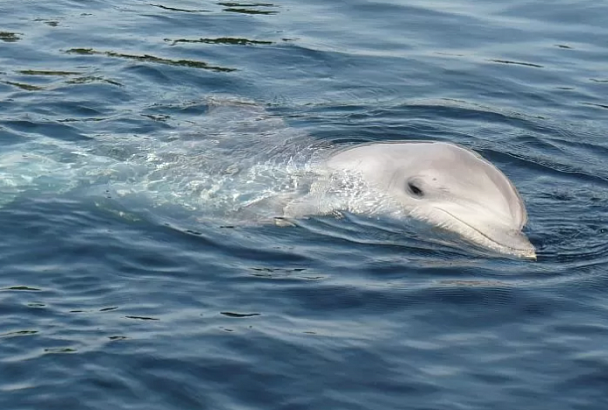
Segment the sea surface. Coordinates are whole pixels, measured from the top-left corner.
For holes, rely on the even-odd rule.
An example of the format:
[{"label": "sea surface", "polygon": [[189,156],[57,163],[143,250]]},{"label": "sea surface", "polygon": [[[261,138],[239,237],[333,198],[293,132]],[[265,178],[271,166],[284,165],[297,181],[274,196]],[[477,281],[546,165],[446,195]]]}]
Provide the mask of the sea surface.
[{"label": "sea surface", "polygon": [[[52,1],[0,1],[0,409],[259,410],[417,409],[422,410],[608,410],[608,2],[586,0],[527,1],[469,0],[321,0],[265,2],[170,0],[60,0]],[[529,222],[525,231],[538,251],[538,262],[485,256],[409,237],[386,220],[382,230],[361,216],[317,217],[292,227],[228,217],[233,210],[296,184],[293,179],[322,150],[363,141],[437,140],[454,142],[475,150],[498,166],[516,184],[528,208]]]}]

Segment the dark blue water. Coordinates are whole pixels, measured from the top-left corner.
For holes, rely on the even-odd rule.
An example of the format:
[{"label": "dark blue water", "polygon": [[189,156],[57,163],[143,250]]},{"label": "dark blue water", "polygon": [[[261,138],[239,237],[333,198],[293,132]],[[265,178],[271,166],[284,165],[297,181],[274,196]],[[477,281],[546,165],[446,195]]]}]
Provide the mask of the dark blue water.
[{"label": "dark blue water", "polygon": [[[62,1],[48,2],[4,2],[0,4],[0,400],[1,409],[491,409],[608,409],[608,46],[608,4],[591,0],[542,2],[512,1],[285,1],[279,3],[184,1]],[[303,144],[414,139],[450,140],[478,151],[506,173],[524,196],[529,215],[527,233],[538,250],[539,262],[482,257],[423,242],[381,238],[356,219],[317,218],[297,227],[228,223],[218,215],[246,185],[213,191],[207,170],[223,163],[214,141],[233,141],[232,166],[260,160],[287,139]],[[254,102],[256,108],[243,109],[241,101]],[[252,143],[264,135],[264,150]]]}]

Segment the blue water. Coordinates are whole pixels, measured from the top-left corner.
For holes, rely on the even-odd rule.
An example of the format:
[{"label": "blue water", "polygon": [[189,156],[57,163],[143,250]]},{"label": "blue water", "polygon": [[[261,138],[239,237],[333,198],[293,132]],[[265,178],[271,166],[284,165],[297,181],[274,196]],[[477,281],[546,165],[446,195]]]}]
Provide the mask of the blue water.
[{"label": "blue water", "polygon": [[[462,409],[608,409],[608,65],[608,4],[591,0],[540,2],[515,1],[284,1],[279,3],[184,1],[74,1],[0,2],[0,409]],[[320,146],[403,139],[430,139],[456,142],[480,152],[506,173],[522,193],[529,215],[527,234],[538,249],[538,262],[485,257],[412,239],[380,235],[359,218],[315,218],[295,227],[230,222],[223,211],[259,192],[260,185],[230,184],[245,166],[263,176],[269,159],[297,157],[274,154],[287,141],[301,155]],[[222,169],[224,177],[208,178],[214,168]]]}]

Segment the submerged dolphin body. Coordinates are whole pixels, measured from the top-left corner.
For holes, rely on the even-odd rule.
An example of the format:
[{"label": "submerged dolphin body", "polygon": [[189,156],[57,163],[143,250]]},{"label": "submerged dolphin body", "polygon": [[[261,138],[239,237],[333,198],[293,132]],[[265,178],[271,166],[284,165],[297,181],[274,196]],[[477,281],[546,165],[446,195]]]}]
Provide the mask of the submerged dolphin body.
[{"label": "submerged dolphin body", "polygon": [[535,248],[521,231],[527,220],[527,213],[523,202],[515,187],[505,175],[493,165],[476,153],[451,143],[414,141],[408,142],[374,143],[353,147],[340,151],[329,157],[323,166],[326,176],[311,186],[310,193],[301,198],[293,200],[284,208],[285,216],[295,218],[316,214],[327,214],[338,211],[369,215],[385,215],[401,218],[412,218],[457,234],[475,245],[503,254],[530,259],[536,259]]}]

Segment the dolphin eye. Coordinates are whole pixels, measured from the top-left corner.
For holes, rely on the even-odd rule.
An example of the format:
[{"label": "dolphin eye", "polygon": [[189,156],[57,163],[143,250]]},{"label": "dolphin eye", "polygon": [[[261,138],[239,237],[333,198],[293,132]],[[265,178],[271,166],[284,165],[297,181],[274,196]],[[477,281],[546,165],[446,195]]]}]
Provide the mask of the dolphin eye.
[{"label": "dolphin eye", "polygon": [[416,196],[421,197],[425,196],[424,195],[423,191],[418,186],[411,182],[408,182],[407,186],[410,193],[411,193]]}]

